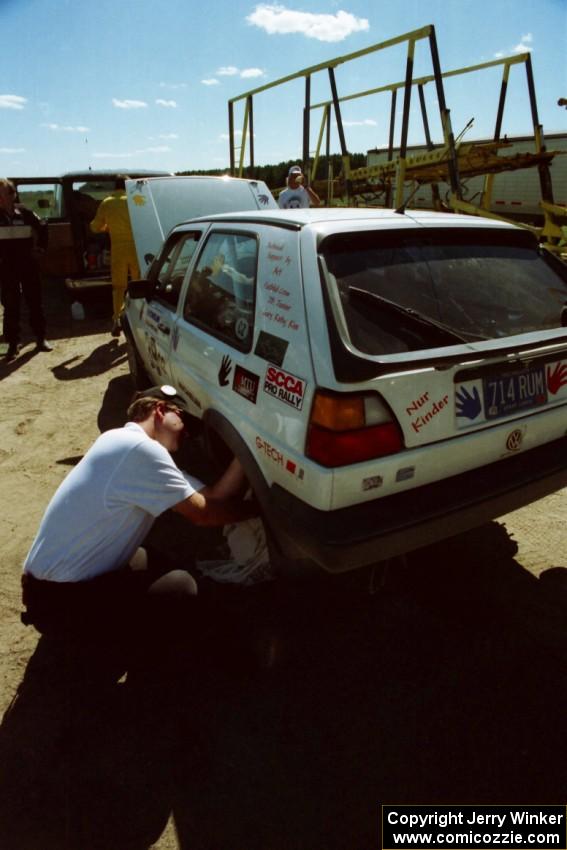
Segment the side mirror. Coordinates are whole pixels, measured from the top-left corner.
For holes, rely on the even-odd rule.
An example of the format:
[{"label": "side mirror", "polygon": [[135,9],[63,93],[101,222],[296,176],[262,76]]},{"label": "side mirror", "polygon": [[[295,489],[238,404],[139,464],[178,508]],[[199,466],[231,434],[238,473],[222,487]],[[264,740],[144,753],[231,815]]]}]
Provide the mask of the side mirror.
[{"label": "side mirror", "polygon": [[130,298],[134,299],[145,298],[149,298],[153,291],[153,284],[145,279],[142,280],[137,280],[128,282],[127,291]]}]

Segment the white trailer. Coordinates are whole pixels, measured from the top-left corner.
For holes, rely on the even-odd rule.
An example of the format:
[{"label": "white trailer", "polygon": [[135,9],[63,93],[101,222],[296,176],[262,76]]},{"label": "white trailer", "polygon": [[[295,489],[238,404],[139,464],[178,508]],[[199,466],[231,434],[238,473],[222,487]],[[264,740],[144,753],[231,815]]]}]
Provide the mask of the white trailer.
[{"label": "white trailer", "polygon": [[[537,166],[498,173],[494,177],[491,200],[490,211],[508,219],[539,225],[543,224],[543,214],[540,206],[541,192]],[[554,133],[545,136],[546,150],[562,152],[551,160],[550,168],[555,204],[567,208],[567,133]],[[534,136],[515,136],[501,140],[509,143],[510,147],[503,150],[502,155],[506,157],[519,153],[536,153]],[[464,200],[479,206],[484,183],[483,175],[461,179]],[[413,208],[434,208],[431,186],[423,185],[415,193],[409,204]],[[389,159],[387,150],[370,150],[367,154],[367,163],[369,167],[384,164]],[[441,200],[448,200],[451,187],[446,183],[438,183]],[[426,146],[410,146],[407,150],[407,158],[427,151]],[[410,196],[415,187],[408,182],[406,197]],[[477,144],[490,143],[491,139],[475,140]],[[399,156],[399,151],[394,149],[392,157]],[[441,144],[434,145],[434,149],[443,148]]]}]

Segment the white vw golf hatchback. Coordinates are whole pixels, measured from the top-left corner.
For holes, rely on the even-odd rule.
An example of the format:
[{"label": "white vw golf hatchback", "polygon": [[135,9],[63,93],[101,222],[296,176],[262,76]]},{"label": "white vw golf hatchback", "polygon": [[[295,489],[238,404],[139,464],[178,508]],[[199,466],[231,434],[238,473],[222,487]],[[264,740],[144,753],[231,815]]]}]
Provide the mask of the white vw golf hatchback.
[{"label": "white vw golf hatchback", "polygon": [[[261,506],[271,538],[287,559],[313,563],[333,573],[360,567],[471,528],[567,485],[567,266],[540,248],[530,233],[505,223],[448,214],[340,209],[286,211],[257,209],[192,219],[173,228],[143,281],[131,284],[123,321],[134,380],[173,384],[185,400],[187,410],[200,421],[211,446],[240,457]],[[147,251],[133,204],[132,219],[141,259]],[[183,219],[183,204],[173,212],[166,202],[169,218]]]}]

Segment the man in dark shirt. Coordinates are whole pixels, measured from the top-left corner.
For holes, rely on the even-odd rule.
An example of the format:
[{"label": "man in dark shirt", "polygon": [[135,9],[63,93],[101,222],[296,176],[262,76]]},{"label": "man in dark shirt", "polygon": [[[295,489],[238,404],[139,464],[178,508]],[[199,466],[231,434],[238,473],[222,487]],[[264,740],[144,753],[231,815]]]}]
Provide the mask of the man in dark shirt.
[{"label": "man in dark shirt", "polygon": [[16,191],[14,185],[6,179],[0,179],[0,278],[2,303],[4,310],[4,339],[9,344],[5,359],[9,362],[16,358],[20,349],[20,311],[22,294],[28,309],[30,326],[37,340],[37,351],[52,351],[52,346],[45,340],[45,321],[41,300],[41,283],[39,271],[35,257],[36,251],[44,251],[47,246],[47,226],[38,216],[20,205],[16,206]]}]

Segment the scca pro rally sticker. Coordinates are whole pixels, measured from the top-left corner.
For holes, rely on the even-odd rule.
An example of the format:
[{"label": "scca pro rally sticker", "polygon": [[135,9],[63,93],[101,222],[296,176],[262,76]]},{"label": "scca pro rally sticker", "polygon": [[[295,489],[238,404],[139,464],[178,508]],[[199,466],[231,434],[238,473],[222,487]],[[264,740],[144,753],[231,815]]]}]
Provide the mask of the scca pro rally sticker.
[{"label": "scca pro rally sticker", "polygon": [[263,389],[267,393],[298,410],[302,409],[306,386],[306,382],[302,379],[274,366],[269,366],[266,372]]}]

